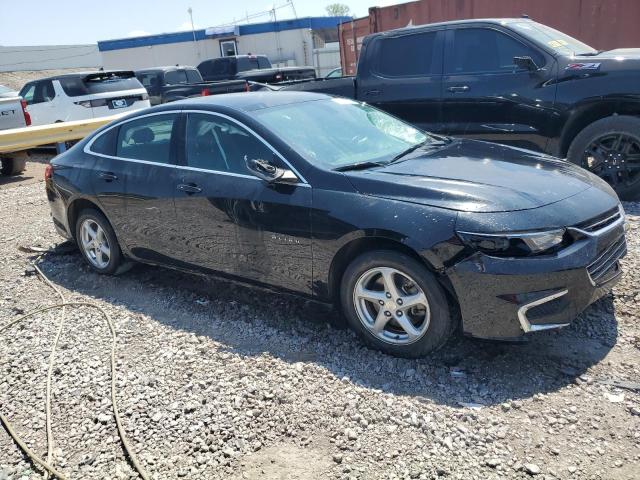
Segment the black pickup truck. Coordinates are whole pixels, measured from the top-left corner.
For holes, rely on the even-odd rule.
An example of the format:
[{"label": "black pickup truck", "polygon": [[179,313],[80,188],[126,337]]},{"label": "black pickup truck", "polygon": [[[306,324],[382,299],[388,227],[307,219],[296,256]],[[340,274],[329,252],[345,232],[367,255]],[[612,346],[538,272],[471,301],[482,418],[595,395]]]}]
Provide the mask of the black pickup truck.
[{"label": "black pickup truck", "polygon": [[288,81],[306,79],[316,79],[315,69],[312,67],[286,67],[274,68],[268,58],[263,55],[237,55],[207,60],[200,63],[197,67],[204,79],[208,81],[237,79],[255,82],[270,84],[278,83]]},{"label": "black pickup truck", "polygon": [[623,199],[640,198],[640,49],[623,49],[599,51],[559,31],[525,18],[454,21],[407,28],[370,35],[364,38],[356,76],[291,84],[282,89],[324,92],[365,101],[429,131],[498,142],[540,151],[569,160],[595,173],[610,183]]},{"label": "black pickup truck", "polygon": [[248,91],[247,81],[243,80],[237,80],[214,82],[205,82],[199,72],[195,67],[175,65],[177,66],[156,67],[135,71],[135,75],[148,91],[151,106],[197,96],[210,95]]}]

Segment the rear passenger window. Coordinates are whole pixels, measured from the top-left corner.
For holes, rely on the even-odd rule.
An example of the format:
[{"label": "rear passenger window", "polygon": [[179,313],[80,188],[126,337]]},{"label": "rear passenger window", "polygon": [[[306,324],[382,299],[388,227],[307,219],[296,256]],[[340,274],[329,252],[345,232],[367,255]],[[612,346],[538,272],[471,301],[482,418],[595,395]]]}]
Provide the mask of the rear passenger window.
[{"label": "rear passenger window", "polygon": [[187,83],[187,78],[184,70],[177,71],[170,71],[165,73],[165,83],[168,85],[179,84],[183,84]]},{"label": "rear passenger window", "polygon": [[188,115],[186,133],[186,156],[187,166],[203,169],[249,175],[250,173],[246,166],[246,159],[255,159],[272,160],[274,153],[254,135],[238,125],[219,116],[193,113]]},{"label": "rear passenger window", "polygon": [[432,68],[434,56],[436,32],[428,32],[381,39],[379,49],[377,72],[385,76],[395,77],[422,76],[440,72],[434,72],[435,68]]},{"label": "rear passenger window", "polygon": [[196,70],[186,70],[187,79],[188,83],[199,83],[202,81],[200,73]]},{"label": "rear passenger window", "polygon": [[171,138],[177,114],[166,114],[150,116],[124,123],[120,126],[116,146],[116,156],[120,157],[166,164],[170,164]]},{"label": "rear passenger window", "polygon": [[517,70],[512,59],[516,56],[530,56],[539,65],[543,64],[544,60],[539,53],[517,40],[499,31],[487,28],[465,28],[455,30],[454,45],[452,55],[447,55],[447,73],[457,74],[464,73],[496,72],[508,72]]}]

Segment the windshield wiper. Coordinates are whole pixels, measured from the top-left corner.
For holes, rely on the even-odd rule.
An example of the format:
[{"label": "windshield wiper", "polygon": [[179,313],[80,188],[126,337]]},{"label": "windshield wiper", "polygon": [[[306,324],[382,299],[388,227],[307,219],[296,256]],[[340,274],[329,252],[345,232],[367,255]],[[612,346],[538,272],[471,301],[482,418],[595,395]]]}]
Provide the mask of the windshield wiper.
[{"label": "windshield wiper", "polygon": [[334,167],[334,171],[342,172],[346,171],[357,170],[362,170],[375,167],[382,166],[383,164],[377,162],[365,161],[366,162],[361,162],[342,166],[335,168]]},{"label": "windshield wiper", "polygon": [[451,143],[452,139],[448,137],[438,137],[438,141],[434,142],[431,138],[424,141],[414,145],[401,152],[392,159],[389,163],[393,163],[405,157],[413,152],[418,149],[425,146],[436,147],[440,147]]}]

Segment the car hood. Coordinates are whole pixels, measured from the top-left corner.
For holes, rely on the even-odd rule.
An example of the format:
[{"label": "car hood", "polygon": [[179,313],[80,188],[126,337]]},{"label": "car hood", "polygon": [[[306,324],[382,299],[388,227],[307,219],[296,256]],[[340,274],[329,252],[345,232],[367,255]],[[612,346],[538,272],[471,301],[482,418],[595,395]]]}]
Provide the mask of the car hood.
[{"label": "car hood", "polygon": [[602,181],[585,170],[565,161],[531,151],[484,142],[469,140],[455,140],[443,146],[419,150],[406,159],[385,166],[362,170],[345,172],[355,188],[363,194],[469,212],[503,212],[538,208],[568,198],[596,185],[608,188]]}]

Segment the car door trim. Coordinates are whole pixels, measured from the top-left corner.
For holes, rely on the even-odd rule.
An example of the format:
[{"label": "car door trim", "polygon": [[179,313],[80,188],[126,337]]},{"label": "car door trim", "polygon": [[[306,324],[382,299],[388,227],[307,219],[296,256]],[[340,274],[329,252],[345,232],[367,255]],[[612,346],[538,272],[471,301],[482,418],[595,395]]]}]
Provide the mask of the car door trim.
[{"label": "car door trim", "polygon": [[253,135],[265,145],[283,161],[296,175],[300,181],[295,186],[310,188],[311,186],[301,174],[269,143],[249,127],[237,120],[227,115],[221,113],[204,110],[191,109],[189,110],[174,110],[148,113],[143,115],[138,115],[132,118],[121,120],[105,129],[96,135],[87,143],[83,149],[84,153],[105,158],[129,162],[136,163],[167,167],[179,170],[184,170],[215,174],[263,181],[255,176],[223,171],[178,165],[174,163],[162,163],[145,160],[135,159],[104,154],[91,150],[92,145],[96,140],[109,131],[126,123],[143,118],[152,116],[172,114],[178,116],[183,113],[198,113],[214,115],[224,118],[233,122],[245,129]]}]

